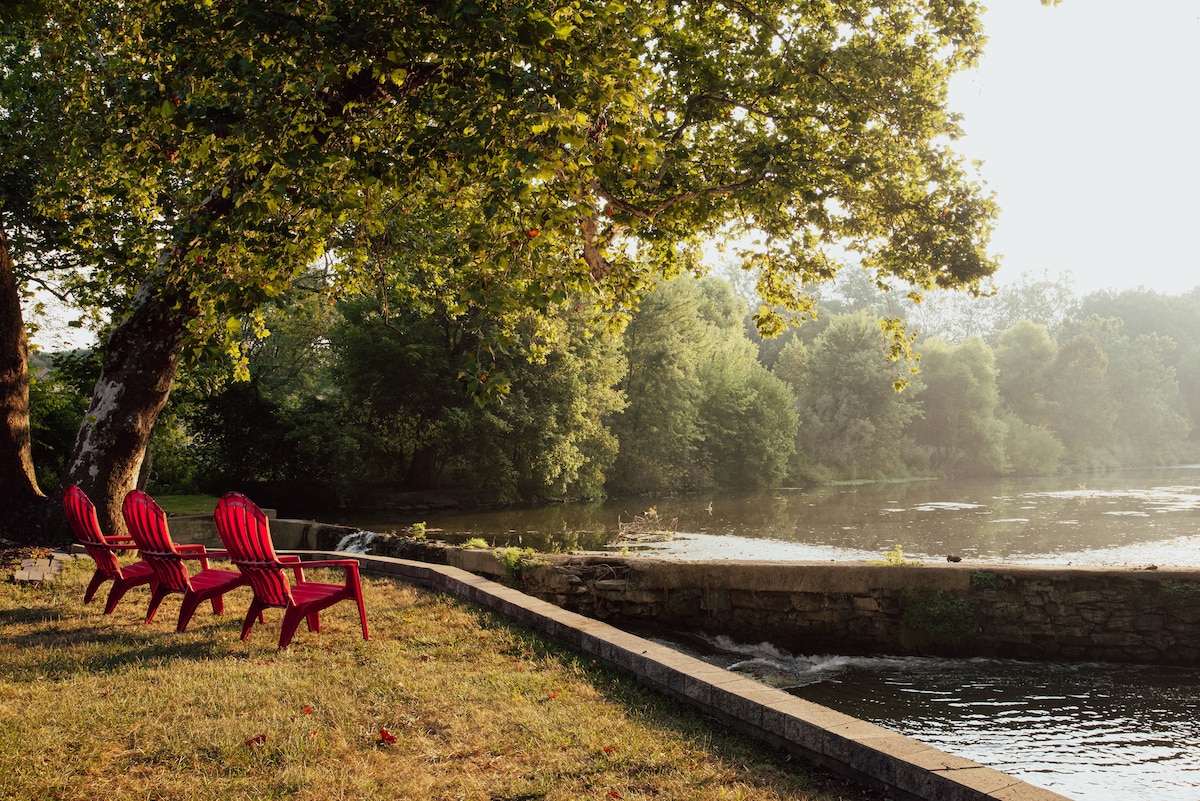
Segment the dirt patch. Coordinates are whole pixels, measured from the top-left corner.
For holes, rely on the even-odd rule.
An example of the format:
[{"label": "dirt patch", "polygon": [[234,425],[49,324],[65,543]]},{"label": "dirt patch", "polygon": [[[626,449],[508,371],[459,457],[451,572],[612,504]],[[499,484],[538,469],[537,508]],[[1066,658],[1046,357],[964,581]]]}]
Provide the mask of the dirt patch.
[{"label": "dirt patch", "polygon": [[40,546],[20,546],[0,540],[0,571],[8,572],[19,566],[23,560],[49,558],[52,549]]}]

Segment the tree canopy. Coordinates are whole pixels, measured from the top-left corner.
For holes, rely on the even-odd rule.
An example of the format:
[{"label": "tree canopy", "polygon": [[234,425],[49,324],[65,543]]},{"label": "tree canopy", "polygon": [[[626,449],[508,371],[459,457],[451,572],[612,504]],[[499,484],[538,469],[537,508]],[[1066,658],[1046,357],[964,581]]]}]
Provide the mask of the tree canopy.
[{"label": "tree canopy", "polygon": [[[54,13],[40,40],[45,77],[60,91],[63,160],[51,196],[72,223],[73,248],[87,252],[112,290],[132,295],[148,278],[181,294],[197,344],[221,332],[222,316],[248,313],[334,244],[348,266],[363,258],[361,246],[393,209],[464,213],[462,236],[495,282],[530,283],[524,297],[588,289],[625,304],[699,234],[760,232],[763,246],[749,255],[759,269],[759,293],[768,304],[802,305],[805,285],[832,277],[839,247],[861,254],[881,282],[898,279],[919,288],[975,286],[995,268],[984,249],[995,208],[947,145],[959,130],[945,103],[948,77],[977,59],[982,39],[977,4],[971,2],[713,3],[665,2],[454,3],[342,2],[316,4],[196,1],[191,3],[76,4]],[[551,249],[567,250],[583,259],[543,259]]]},{"label": "tree canopy", "polygon": [[[1,102],[11,109],[20,89],[56,104],[30,123],[36,149],[37,209],[68,231],[58,246],[78,258],[92,293],[115,320],[95,394],[66,472],[102,497],[104,523],[118,527],[117,504],[137,473],[150,430],[167,397],[180,359],[239,358],[245,318],[261,328],[261,306],[324,255],[333,289],[388,283],[466,314],[481,303],[512,332],[534,312],[584,293],[618,324],[655,280],[687,266],[701,236],[758,236],[745,261],[758,272],[759,328],[777,333],[785,310],[802,311],[810,306],[806,287],[834,276],[842,253],[856,252],[881,285],[977,289],[996,266],[985,250],[996,207],[949,146],[959,129],[945,102],[949,77],[978,58],[982,41],[979,4],[970,0],[649,2],[586,0],[420,4],[395,0],[130,2],[60,4],[7,39],[6,61],[27,65]],[[391,270],[371,260],[371,245],[405,212],[459,236],[455,255]],[[479,360],[463,369],[468,383],[493,369]]]}]

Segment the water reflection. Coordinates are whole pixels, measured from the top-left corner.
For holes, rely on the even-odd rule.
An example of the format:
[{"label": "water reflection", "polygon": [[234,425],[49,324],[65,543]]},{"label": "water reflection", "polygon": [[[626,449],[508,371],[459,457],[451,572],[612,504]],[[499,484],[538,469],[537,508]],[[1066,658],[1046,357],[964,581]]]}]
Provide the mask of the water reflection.
[{"label": "water reflection", "polygon": [[1196,798],[1200,777],[1200,724],[1196,719],[1200,690],[1197,672],[1108,666],[1034,665],[1030,664],[899,660],[899,664],[862,664],[848,669],[835,679],[796,690],[796,694],[915,737],[934,746],[971,758],[1080,801],[1125,797],[1143,799]]},{"label": "water reflection", "polygon": [[[899,542],[909,558],[942,560],[950,553],[981,562],[1117,565],[1200,565],[1200,465],[1183,468],[1121,472],[1089,477],[971,481],[923,481],[555,506],[539,509],[425,516],[433,535],[456,541],[479,536],[497,545],[521,545],[547,550],[599,550],[617,536],[618,525],[654,505],[661,520],[677,520],[675,539],[655,546],[661,554],[681,559],[873,560]],[[1054,665],[972,660],[792,656],[766,646],[747,647],[725,642],[704,644],[705,658],[751,674],[811,700],[871,721],[1082,801],[1200,799],[1200,671],[1103,665]],[[398,528],[415,520],[352,519],[343,522],[376,530]]]},{"label": "water reflection", "polygon": [[[1200,465],[1181,468],[1116,472],[1100,476],[964,481],[916,481],[668,498],[623,500],[463,514],[428,514],[422,518],[450,542],[479,536],[497,545],[518,545],[553,551],[603,549],[616,538],[619,525],[653,505],[662,519],[676,521],[677,538],[660,546],[662,555],[687,559],[872,559],[899,543],[910,557],[940,559],[951,552],[978,561],[1095,564],[1200,565]],[[352,518],[338,521],[376,530],[403,527],[413,519]]]},{"label": "water reflection", "polygon": [[987,659],[956,660],[895,657],[795,656],[766,645],[746,646],[722,637],[686,643],[655,637],[707,660],[749,675],[804,698],[913,737],[948,752],[964,756],[1079,801],[1108,801],[1115,798],[1161,801],[1200,798],[1200,671],[1096,664],[1046,664]]}]

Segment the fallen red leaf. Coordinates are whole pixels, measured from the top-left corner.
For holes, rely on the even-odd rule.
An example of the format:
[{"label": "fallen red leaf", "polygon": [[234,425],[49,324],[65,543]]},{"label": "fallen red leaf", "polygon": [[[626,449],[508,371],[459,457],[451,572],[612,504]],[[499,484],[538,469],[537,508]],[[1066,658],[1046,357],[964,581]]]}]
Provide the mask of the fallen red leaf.
[{"label": "fallen red leaf", "polygon": [[379,731],[380,735],[380,742],[387,745],[394,744],[398,739],[384,727],[380,727]]},{"label": "fallen red leaf", "polygon": [[246,740],[245,744],[251,747],[265,743],[267,740],[267,735],[264,733],[260,733],[255,736]]},{"label": "fallen red leaf", "polygon": [[610,755],[616,751],[615,747],[607,746],[602,749],[606,755]]},{"label": "fallen red leaf", "polygon": [[312,713],[312,707],[310,706],[306,706],[302,708],[301,713],[306,715]]},{"label": "fallen red leaf", "polygon": [[548,694],[548,698],[550,699],[554,699],[558,697],[560,693],[556,692],[552,692]]},{"label": "fallen red leaf", "polygon": [[616,799],[621,799],[622,797],[620,793],[615,790],[609,791],[609,797]]}]

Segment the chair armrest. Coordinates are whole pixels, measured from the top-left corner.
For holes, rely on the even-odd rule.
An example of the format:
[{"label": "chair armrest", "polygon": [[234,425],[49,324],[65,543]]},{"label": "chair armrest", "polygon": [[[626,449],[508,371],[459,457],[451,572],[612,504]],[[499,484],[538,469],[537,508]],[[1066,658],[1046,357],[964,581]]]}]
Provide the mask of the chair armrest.
[{"label": "chair armrest", "polygon": [[222,559],[229,559],[231,558],[227,550],[220,549],[218,550],[207,550],[206,554],[209,558]]},{"label": "chair armrest", "polygon": [[185,544],[183,545],[176,545],[176,551],[178,556],[183,559],[199,560],[201,568],[204,570],[210,569],[208,558],[215,554],[207,552],[205,546],[201,544]]},{"label": "chair armrest", "polygon": [[340,559],[336,560],[320,560],[306,561],[303,563],[305,567],[347,567],[357,570],[359,566],[359,561],[352,559]]},{"label": "chair armrest", "polygon": [[295,580],[299,583],[304,581],[304,576],[301,558],[297,555],[291,554],[283,555],[276,556],[279,562],[293,567]]},{"label": "chair armrest", "polygon": [[210,558],[221,559],[230,559],[228,551],[223,549],[213,550],[209,550],[202,544],[177,544],[176,549],[181,555],[188,554],[192,552],[203,554]]},{"label": "chair armrest", "polygon": [[328,567],[332,568],[337,567],[344,569],[344,579],[347,587],[357,586],[359,582],[359,561],[352,559],[337,559],[335,560],[319,560],[309,561],[304,563],[306,567]]}]

